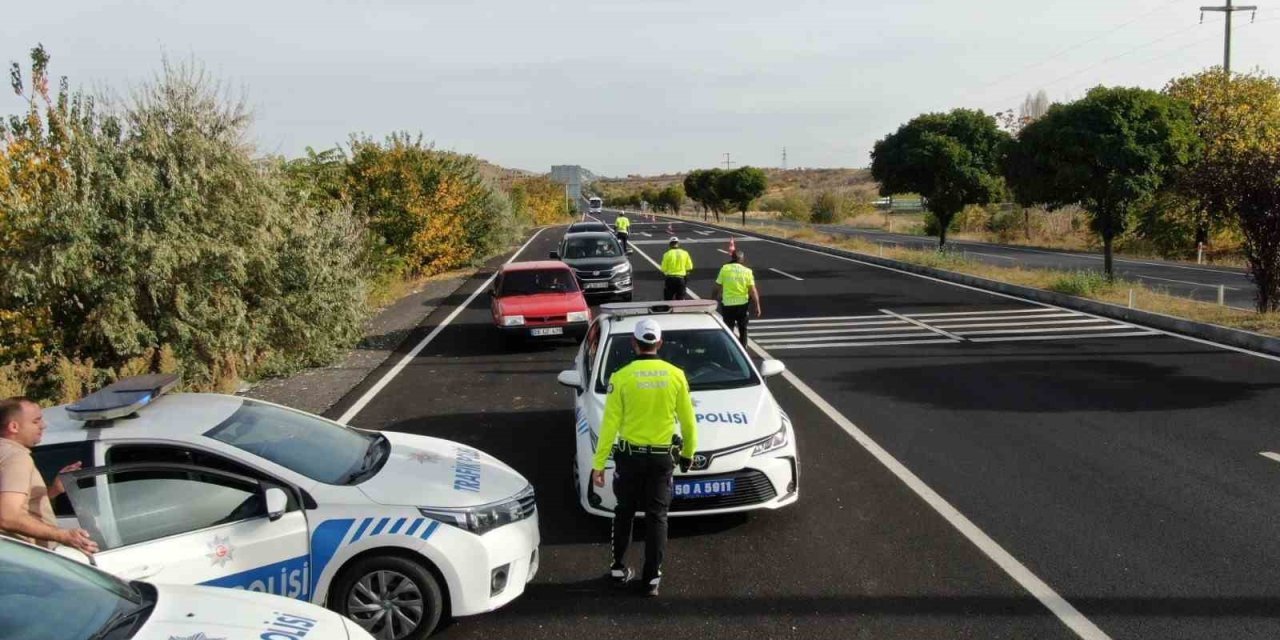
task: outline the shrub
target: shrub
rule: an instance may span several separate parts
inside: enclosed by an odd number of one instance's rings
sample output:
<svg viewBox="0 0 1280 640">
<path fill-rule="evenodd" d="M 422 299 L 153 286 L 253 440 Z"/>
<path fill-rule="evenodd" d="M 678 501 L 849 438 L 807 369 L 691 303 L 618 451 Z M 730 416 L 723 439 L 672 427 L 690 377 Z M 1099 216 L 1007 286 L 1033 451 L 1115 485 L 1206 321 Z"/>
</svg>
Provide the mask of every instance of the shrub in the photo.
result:
<svg viewBox="0 0 1280 640">
<path fill-rule="evenodd" d="M 1049 290 L 1064 294 L 1082 297 L 1095 297 L 1104 295 L 1113 291 L 1117 285 L 1116 281 L 1108 279 L 1105 273 L 1096 271 L 1076 271 L 1064 275 L 1058 278 L 1047 287 Z"/>
</svg>

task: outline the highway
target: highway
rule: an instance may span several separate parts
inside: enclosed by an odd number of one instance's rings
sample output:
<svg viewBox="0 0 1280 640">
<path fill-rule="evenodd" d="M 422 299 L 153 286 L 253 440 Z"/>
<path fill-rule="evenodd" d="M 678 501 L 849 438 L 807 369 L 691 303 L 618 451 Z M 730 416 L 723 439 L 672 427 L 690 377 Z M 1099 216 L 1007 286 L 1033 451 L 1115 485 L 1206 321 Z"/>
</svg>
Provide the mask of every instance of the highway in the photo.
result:
<svg viewBox="0 0 1280 640">
<path fill-rule="evenodd" d="M 1119 278 L 1140 282 L 1148 288 L 1205 302 L 1217 302 L 1218 288 L 1223 286 L 1223 298 L 1226 305 L 1249 311 L 1256 310 L 1254 285 L 1242 269 L 1200 265 L 1154 259 L 1114 256 L 1114 268 Z M 947 243 L 973 260 L 997 266 L 1074 271 L 1084 270 L 1101 271 L 1104 257 L 1099 253 L 1060 250 L 950 239 Z M 748 218 L 748 223 L 792 227 L 810 227 L 830 234 L 861 238 L 888 247 L 897 246 L 918 249 L 937 249 L 937 238 L 837 225 L 807 225 L 786 221 L 763 221 Z"/>
<path fill-rule="evenodd" d="M 400 369 L 394 356 L 328 413 L 361 427 L 418 433 L 463 441 L 496 455 L 530 478 L 537 490 L 544 544 L 541 571 L 522 599 L 495 613 L 459 620 L 442 631 L 440 638 L 635 638 L 643 635 L 712 638 L 1280 638 L 1280 463 L 1259 453 L 1279 451 L 1280 361 L 793 247 L 739 237 L 762 294 L 765 318 L 751 324 L 758 354 L 784 360 L 790 372 L 768 383 L 796 426 L 802 470 L 799 503 L 775 512 L 673 521 L 662 597 L 654 601 L 611 591 L 601 579 L 608 565 L 608 522 L 580 512 L 569 483 L 573 435 L 572 392 L 554 381 L 576 350 L 569 342 L 538 344 L 507 353 L 490 326 L 484 287 L 496 260 L 432 313 L 401 350 L 421 349 Z M 682 238 L 696 263 L 690 289 L 705 295 L 726 255 L 727 234 L 690 223 L 634 223 L 636 300 L 660 298 L 659 261 L 670 231 Z M 544 259 L 564 230 L 540 230 L 515 259 Z"/>
</svg>

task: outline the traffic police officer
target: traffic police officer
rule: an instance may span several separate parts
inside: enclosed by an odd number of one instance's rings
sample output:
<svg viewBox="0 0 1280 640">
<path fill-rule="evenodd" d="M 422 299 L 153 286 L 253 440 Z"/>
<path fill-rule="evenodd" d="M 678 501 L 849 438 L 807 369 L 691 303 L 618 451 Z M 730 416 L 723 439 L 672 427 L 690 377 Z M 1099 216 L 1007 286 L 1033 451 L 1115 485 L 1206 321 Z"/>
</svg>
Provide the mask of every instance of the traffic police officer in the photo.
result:
<svg viewBox="0 0 1280 640">
<path fill-rule="evenodd" d="M 681 300 L 685 298 L 686 283 L 688 274 L 693 270 L 693 264 L 690 254 L 685 250 L 679 247 L 679 241 L 678 237 L 672 237 L 669 242 L 669 248 L 663 256 L 660 268 L 665 277 L 663 300 Z"/>
<path fill-rule="evenodd" d="M 667 514 L 672 498 L 674 459 L 673 437 L 678 419 L 683 440 L 679 455 L 680 469 L 687 472 L 697 446 L 696 421 L 688 383 L 681 369 L 660 359 L 657 354 L 662 343 L 660 325 L 650 317 L 639 320 L 634 330 L 632 345 L 637 355 L 635 360 L 618 370 L 610 376 L 600 437 L 593 461 L 592 482 L 598 487 L 604 486 L 604 468 L 610 452 L 615 451 L 614 493 L 617 499 L 612 530 L 612 563 L 608 577 L 620 586 L 626 584 L 633 574 L 623 561 L 631 539 L 634 517 L 638 509 L 644 511 L 646 520 L 645 560 L 642 575 L 649 597 L 658 595 L 667 535 Z"/>
<path fill-rule="evenodd" d="M 619 239 L 624 253 L 628 252 L 629 229 L 631 222 L 626 216 L 624 212 L 620 212 L 617 216 L 615 223 L 616 234 Z"/>
<path fill-rule="evenodd" d="M 723 265 L 717 277 L 713 291 L 713 298 L 721 302 L 721 315 L 730 330 L 737 328 L 741 344 L 746 347 L 748 339 L 748 302 L 754 302 L 755 312 L 757 319 L 762 314 L 760 298 L 754 280 L 753 271 L 744 264 L 745 253 L 735 249 L 730 256 L 730 262 Z"/>
</svg>

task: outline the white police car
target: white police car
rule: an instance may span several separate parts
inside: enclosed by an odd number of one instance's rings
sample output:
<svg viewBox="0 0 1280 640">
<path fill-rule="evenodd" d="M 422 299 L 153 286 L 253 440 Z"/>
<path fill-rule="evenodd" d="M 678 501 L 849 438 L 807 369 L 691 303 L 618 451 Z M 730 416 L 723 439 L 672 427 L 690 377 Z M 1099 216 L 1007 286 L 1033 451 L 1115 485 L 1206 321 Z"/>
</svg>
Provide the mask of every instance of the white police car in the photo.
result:
<svg viewBox="0 0 1280 640">
<path fill-rule="evenodd" d="M 99 543 L 98 566 L 124 578 L 229 587 L 277 594 L 321 604 L 347 616 L 378 637 L 395 640 L 426 637 L 445 613 L 463 617 L 496 609 L 520 595 L 538 568 L 539 529 L 533 491 L 527 479 L 496 459 L 465 445 L 428 437 L 353 429 L 304 412 L 256 400 L 213 394 L 165 394 L 176 382 L 176 376 L 141 376 L 116 383 L 74 404 L 45 410 L 46 434 L 33 454 L 45 478 L 70 462 L 81 461 L 87 468 L 63 476 L 67 499 L 55 501 L 55 511 L 67 526 L 78 522 Z"/>
<path fill-rule="evenodd" d="M 713 300 L 603 304 L 579 350 L 572 369 L 559 373 L 558 382 L 575 389 L 576 443 L 573 478 L 582 507 L 594 515 L 611 516 L 616 501 L 612 491 L 612 473 L 606 473 L 606 486 L 597 489 L 590 481 L 592 459 L 598 440 L 609 376 L 634 358 L 631 336 L 638 319 L 654 317 L 663 330 L 660 357 L 683 369 L 690 386 L 698 425 L 698 450 L 688 473 L 676 472 L 670 514 L 674 516 L 723 513 L 759 509 L 775 509 L 797 501 L 799 470 L 794 433 L 788 416 L 778 405 L 762 379 L 784 371 L 781 361 L 765 360 L 758 370 L 738 341 L 719 318 Z"/>
<path fill-rule="evenodd" d="M 140 640 L 230 639 L 281 640 L 372 640 L 372 636 L 357 624 L 319 606 L 272 595 L 206 587 L 157 585 L 142 581 L 127 582 L 109 574 L 31 545 L 0 537 L 0 637 L 30 640 L 89 640 L 113 638 Z"/>
</svg>

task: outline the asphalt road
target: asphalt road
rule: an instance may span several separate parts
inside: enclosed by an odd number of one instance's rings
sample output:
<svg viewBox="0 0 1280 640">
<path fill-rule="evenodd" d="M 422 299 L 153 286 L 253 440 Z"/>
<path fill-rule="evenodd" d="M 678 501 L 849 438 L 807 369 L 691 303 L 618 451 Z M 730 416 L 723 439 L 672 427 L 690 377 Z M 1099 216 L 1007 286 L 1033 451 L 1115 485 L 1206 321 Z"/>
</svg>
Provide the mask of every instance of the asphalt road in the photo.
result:
<svg viewBox="0 0 1280 640">
<path fill-rule="evenodd" d="M 580 513 L 569 485 L 573 425 L 571 392 L 555 384 L 555 375 L 572 361 L 573 344 L 549 343 L 507 353 L 490 327 L 485 296 L 475 298 L 352 421 L 358 426 L 433 435 L 468 442 L 500 457 L 530 478 L 538 491 L 544 550 L 541 572 L 524 597 L 498 612 L 457 621 L 441 637 L 622 638 L 673 633 L 681 637 L 928 638 L 1068 638 L 1081 636 L 1121 638 L 1280 638 L 1280 567 L 1274 542 L 1280 532 L 1280 464 L 1258 453 L 1280 450 L 1274 415 L 1280 406 L 1280 362 L 766 241 L 740 240 L 763 296 L 765 317 L 752 323 L 753 339 L 830 411 L 822 410 L 788 379 L 768 383 L 796 426 L 802 473 L 799 503 L 775 512 L 673 522 L 663 597 L 655 601 L 613 593 L 599 580 L 607 565 L 607 521 Z M 685 222 L 672 225 L 696 261 L 690 288 L 705 295 L 724 256 L 726 235 Z M 669 225 L 637 223 L 631 236 L 639 252 L 659 260 Z M 419 337 L 439 326 L 488 276 L 482 272 L 424 321 Z M 647 259 L 636 254 L 637 299 L 660 298 L 661 277 Z M 544 258 L 562 231 L 548 228 L 523 249 L 519 259 Z M 339 416 L 383 374 L 379 370 L 330 412 Z M 1069 605 L 1051 611 L 1056 596 Z"/>
<path fill-rule="evenodd" d="M 1164 291 L 1170 294 L 1210 302 L 1218 301 L 1218 287 L 1222 285 L 1225 305 L 1255 311 L 1255 286 L 1242 269 L 1198 265 L 1152 259 L 1125 258 L 1117 256 L 1114 260 L 1114 267 L 1119 278 L 1138 281 L 1150 288 Z M 948 244 L 963 251 L 971 259 L 998 266 L 1015 266 L 1032 269 L 1079 270 L 1102 270 L 1103 256 L 1099 253 L 1066 251 L 950 239 Z M 937 248 L 937 238 L 904 234 L 839 225 L 811 225 L 818 229 L 832 234 L 861 237 L 877 244 L 924 249 Z M 767 224 L 781 226 L 803 226 L 785 221 L 768 221 Z M 766 223 L 749 219 L 749 223 Z"/>
</svg>

